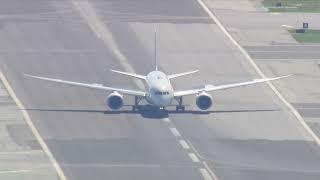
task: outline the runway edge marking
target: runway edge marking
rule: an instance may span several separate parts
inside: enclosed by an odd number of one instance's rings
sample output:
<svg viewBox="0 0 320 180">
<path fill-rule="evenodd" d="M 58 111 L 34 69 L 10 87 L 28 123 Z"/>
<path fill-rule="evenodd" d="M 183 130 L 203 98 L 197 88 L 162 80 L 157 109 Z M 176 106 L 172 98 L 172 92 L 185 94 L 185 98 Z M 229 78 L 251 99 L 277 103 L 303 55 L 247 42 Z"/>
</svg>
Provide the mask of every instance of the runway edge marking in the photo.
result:
<svg viewBox="0 0 320 180">
<path fill-rule="evenodd" d="M 52 153 L 37 129 L 36 128 L 24 106 L 20 100 L 19 100 L 10 84 L 2 72 L 1 70 L 0 72 L 0 78 L 11 97 L 15 102 L 18 107 L 19 108 L 20 108 L 23 115 L 25 121 L 29 127 L 33 134 L 35 136 L 43 151 L 45 152 L 56 171 L 58 175 L 61 180 L 67 180 L 67 179 L 62 169 L 54 157 Z"/>
<path fill-rule="evenodd" d="M 254 61 L 252 57 L 249 54 L 232 36 L 226 29 L 222 24 L 220 21 L 213 13 L 202 0 L 197 0 L 200 5 L 215 22 L 216 24 L 220 29 L 231 41 L 240 51 L 254 68 L 257 73 L 258 73 L 260 77 L 265 78 L 266 78 L 266 76 Z M 320 146 L 320 140 L 319 138 L 306 123 L 300 114 L 284 97 L 270 81 L 266 82 L 269 86 L 284 104 L 288 107 L 298 120 L 300 123 L 311 136 L 314 139 L 318 146 Z"/>
</svg>

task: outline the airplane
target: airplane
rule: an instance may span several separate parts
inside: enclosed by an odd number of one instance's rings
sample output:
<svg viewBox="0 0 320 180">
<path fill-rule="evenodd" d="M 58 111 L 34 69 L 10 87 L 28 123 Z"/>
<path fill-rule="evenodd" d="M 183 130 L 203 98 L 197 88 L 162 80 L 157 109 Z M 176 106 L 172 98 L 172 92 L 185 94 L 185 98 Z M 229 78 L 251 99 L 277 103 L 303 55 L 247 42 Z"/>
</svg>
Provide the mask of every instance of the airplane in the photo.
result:
<svg viewBox="0 0 320 180">
<path fill-rule="evenodd" d="M 150 72 L 146 75 L 141 75 L 128 72 L 124 72 L 116 70 L 111 70 L 112 72 L 131 77 L 139 79 L 145 82 L 146 88 L 144 91 L 119 88 L 111 87 L 100 84 L 93 84 L 69 81 L 64 80 L 25 74 L 25 76 L 37 79 L 74 86 L 84 87 L 94 89 L 109 91 L 111 92 L 107 98 L 106 104 L 110 109 L 114 110 L 118 110 L 123 107 L 124 103 L 123 99 L 123 95 L 129 95 L 135 97 L 134 105 L 132 106 L 132 110 L 135 111 L 139 109 L 139 104 L 142 100 L 146 100 L 149 104 L 157 107 L 161 109 L 164 109 L 169 106 L 172 106 L 175 99 L 179 105 L 176 105 L 176 111 L 185 111 L 185 105 L 183 105 L 183 96 L 196 95 L 196 104 L 199 109 L 203 111 L 208 110 L 213 104 L 213 99 L 209 92 L 221 90 L 267 82 L 282 79 L 292 75 L 289 75 L 271 78 L 255 79 L 251 81 L 229 84 L 220 85 L 216 86 L 211 84 L 203 86 L 202 88 L 197 88 L 185 90 L 177 91 L 172 87 L 171 80 L 180 77 L 193 74 L 199 71 L 197 70 L 175 74 L 167 75 L 163 72 L 158 69 L 156 51 L 156 31 L 155 34 L 155 70 Z"/>
<path fill-rule="evenodd" d="M 213 104 L 213 98 L 208 92 L 227 89 L 261 83 L 271 81 L 277 80 L 291 76 L 289 75 L 271 78 L 257 79 L 250 81 L 231 84 L 219 85 L 218 86 L 212 85 L 206 85 L 202 88 L 196 88 L 187 90 L 177 91 L 174 90 L 171 84 L 171 80 L 175 78 L 183 76 L 192 74 L 198 72 L 198 70 L 182 73 L 177 74 L 167 75 L 163 72 L 156 69 L 145 76 L 131 73 L 114 70 L 111 71 L 124 75 L 140 79 L 144 81 L 146 85 L 146 89 L 145 91 L 117 88 L 105 86 L 101 84 L 91 84 L 69 81 L 58 79 L 36 76 L 25 74 L 25 76 L 37 79 L 59 83 L 70 85 L 102 90 L 109 91 L 113 91 L 107 98 L 107 105 L 110 109 L 114 110 L 118 110 L 124 105 L 123 98 L 123 94 L 133 96 L 135 97 L 135 102 L 133 106 L 132 105 L 132 110 L 135 111 L 139 108 L 139 102 L 144 99 L 151 105 L 164 109 L 168 106 L 172 106 L 174 100 L 178 101 L 178 105 L 176 105 L 176 111 L 185 110 L 185 105 L 183 105 L 183 96 L 196 95 L 196 104 L 198 108 L 204 111 L 209 109 Z"/>
</svg>

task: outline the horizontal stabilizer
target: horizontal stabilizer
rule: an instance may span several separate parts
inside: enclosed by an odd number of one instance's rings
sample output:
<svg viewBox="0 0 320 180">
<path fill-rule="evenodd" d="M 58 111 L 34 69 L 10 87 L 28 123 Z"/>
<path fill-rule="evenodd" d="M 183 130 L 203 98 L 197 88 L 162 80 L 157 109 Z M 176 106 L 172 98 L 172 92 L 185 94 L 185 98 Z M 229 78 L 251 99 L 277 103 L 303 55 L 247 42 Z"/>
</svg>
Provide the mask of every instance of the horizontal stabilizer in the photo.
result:
<svg viewBox="0 0 320 180">
<path fill-rule="evenodd" d="M 111 68 L 111 71 L 116 73 L 128 76 L 133 77 L 140 79 L 141 79 L 145 80 L 146 78 L 146 76 L 136 74 L 125 72 L 120 71 L 116 70 L 112 70 Z"/>
<path fill-rule="evenodd" d="M 196 71 L 191 71 L 177 74 L 173 74 L 168 76 L 168 79 L 171 79 L 183 76 L 192 74 L 197 72 L 200 70 L 194 70 Z"/>
</svg>

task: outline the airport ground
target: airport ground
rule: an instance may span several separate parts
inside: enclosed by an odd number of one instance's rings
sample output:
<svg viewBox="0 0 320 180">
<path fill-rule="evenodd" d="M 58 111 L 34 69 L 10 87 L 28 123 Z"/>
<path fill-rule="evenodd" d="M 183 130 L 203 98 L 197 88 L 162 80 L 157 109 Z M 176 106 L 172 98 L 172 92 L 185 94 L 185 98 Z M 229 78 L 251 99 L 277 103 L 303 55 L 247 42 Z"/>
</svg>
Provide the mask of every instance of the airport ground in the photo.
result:
<svg viewBox="0 0 320 180">
<path fill-rule="evenodd" d="M 129 179 L 160 179 L 251 180 L 262 179 L 318 180 L 320 176 L 319 125 L 320 114 L 319 75 L 319 44 L 298 44 L 281 25 L 301 26 L 301 21 L 308 20 L 315 29 L 320 15 L 311 13 L 268 13 L 259 1 L 229 1 L 207 0 L 201 5 L 202 1 L 186 0 L 182 3 L 178 0 L 143 0 L 136 2 L 128 0 L 89 1 L 45 0 L 35 0 L 31 3 L 12 0 L 2 4 L 0 10 L 3 14 L 0 24 L 0 66 L 1 70 L 31 118 L 32 123 L 46 144 L 38 143 L 36 152 L 42 156 L 47 153 L 48 159 L 41 159 L 46 166 L 48 177 L 72 180 L 89 179 L 93 180 L 110 179 L 120 180 Z M 147 112 L 135 113 L 128 111 L 112 112 L 106 110 L 105 103 L 108 93 L 47 83 L 25 78 L 23 73 L 45 76 L 83 82 L 102 83 L 106 85 L 139 89 L 144 88 L 141 82 L 111 73 L 108 69 L 116 69 L 145 74 L 153 69 L 153 36 L 154 24 L 158 25 L 158 56 L 161 70 L 167 73 L 173 73 L 196 69 L 202 70 L 196 75 L 175 80 L 173 84 L 178 90 L 202 85 L 206 83 L 219 84 L 261 78 L 261 73 L 257 72 L 257 67 L 264 74 L 269 77 L 295 73 L 293 78 L 273 83 L 279 94 L 267 84 L 217 92 L 213 94 L 215 101 L 214 107 L 207 113 L 199 113 L 193 97 L 186 97 L 187 111 L 183 113 L 172 113 L 162 116 L 154 116 Z M 4 131 L 12 147 L 19 147 L 25 143 L 25 149 L 32 149 L 31 143 L 36 144 L 35 137 L 25 138 L 26 123 L 20 122 L 25 125 L 19 130 Z M 221 24 L 244 49 L 239 48 L 221 29 Z M 8 162 L 2 162 L 1 170 L 5 173 L 7 163 L 13 162 L 8 157 Z M 293 106 L 303 118 L 297 116 L 285 102 Z M 28 156 L 32 166 L 38 156 Z M 208 9 L 219 21 L 214 21 L 208 14 Z M 254 64 L 244 55 L 245 51 L 250 54 Z M 127 104 L 132 104 L 132 97 L 125 97 Z M 8 129 L 10 123 L 4 123 L 2 128 Z M 50 166 L 48 162 L 54 162 L 52 158 L 59 164 Z M 12 171 L 18 171 L 20 167 L 12 167 Z M 26 177 L 21 171 L 17 177 Z M 25 112 L 17 107 L 17 113 Z M 42 177 L 34 175 L 34 180 Z"/>
</svg>

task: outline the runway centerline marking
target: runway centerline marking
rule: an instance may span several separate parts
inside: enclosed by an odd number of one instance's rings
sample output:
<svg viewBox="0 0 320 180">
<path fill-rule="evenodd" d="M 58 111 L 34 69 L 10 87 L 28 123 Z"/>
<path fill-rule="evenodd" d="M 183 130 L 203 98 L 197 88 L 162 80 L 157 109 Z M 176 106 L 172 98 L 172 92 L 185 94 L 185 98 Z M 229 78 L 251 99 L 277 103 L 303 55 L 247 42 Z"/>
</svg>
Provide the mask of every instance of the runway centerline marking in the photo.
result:
<svg viewBox="0 0 320 180">
<path fill-rule="evenodd" d="M 208 162 L 202 161 L 202 163 L 204 166 L 215 180 L 218 180 L 218 178 L 215 174 L 210 168 L 207 163 Z"/>
<path fill-rule="evenodd" d="M 267 78 L 265 74 L 263 72 L 258 66 L 253 59 L 249 54 L 232 36 L 223 25 L 220 21 L 207 6 L 203 1 L 204 0 L 197 0 L 200 5 L 209 16 L 213 19 L 215 23 L 220 29 L 227 37 L 239 50 L 249 62 L 261 78 Z M 273 84 L 273 83 L 269 81 L 265 83 L 269 84 L 268 85 L 278 97 L 290 110 L 300 123 L 302 126 L 309 134 L 314 140 L 317 144 L 319 147 L 320 145 L 320 139 L 312 130 L 307 124 L 304 120 L 300 114 L 284 97 L 277 89 Z"/>
<path fill-rule="evenodd" d="M 199 170 L 201 174 L 205 180 L 214 180 L 212 178 L 206 169 L 202 168 L 199 169 Z"/>
<path fill-rule="evenodd" d="M 171 122 L 172 121 L 168 118 L 164 118 L 163 121 L 169 123 L 167 122 Z"/>
<path fill-rule="evenodd" d="M 181 137 L 181 135 L 179 131 L 175 128 L 169 128 L 172 133 L 175 137 Z"/>
<path fill-rule="evenodd" d="M 119 61 L 126 71 L 131 73 L 135 73 L 135 72 L 132 66 L 130 65 L 125 56 L 121 51 L 118 46 L 111 33 L 104 24 L 99 18 L 91 4 L 87 1 L 83 0 L 85 1 L 72 1 L 73 4 L 79 12 L 82 17 L 86 20 L 88 24 L 91 29 L 96 35 L 99 38 L 104 42 L 106 46 L 110 48 Z M 177 129 L 173 127 L 169 128 L 173 135 L 178 138 L 181 138 L 181 135 Z M 135 79 L 134 78 L 134 82 L 140 89 L 144 89 L 144 85 L 139 81 Z M 168 117 L 167 119 L 163 119 L 163 121 L 169 123 L 173 124 Z M 211 176 L 210 179 L 212 179 Z"/>
<path fill-rule="evenodd" d="M 45 153 L 49 159 L 57 173 L 60 179 L 61 180 L 67 180 L 67 179 L 62 169 L 53 155 L 48 146 L 42 137 L 32 121 L 31 118 L 28 113 L 25 109 L 26 109 L 22 103 L 18 98 L 13 90 L 13 89 L 8 81 L 2 72 L 1 70 L 0 72 L 0 78 L 11 97 L 15 102 L 18 107 L 21 111 L 25 121 L 29 127 L 31 131 L 37 140 L 42 149 Z"/>
<path fill-rule="evenodd" d="M 193 153 L 188 153 L 189 158 L 193 161 L 193 162 L 198 163 L 200 162 L 199 158 Z"/>
<path fill-rule="evenodd" d="M 205 161 L 200 161 L 199 157 L 203 159 L 202 157 L 189 140 L 184 138 L 177 130 L 174 124 L 171 120 L 170 123 L 167 123 L 168 128 L 177 139 L 179 143 L 183 148 L 183 149 L 187 151 L 188 156 L 193 163 L 196 163 L 196 166 L 199 167 L 199 166 L 206 170 L 207 173 L 206 176 L 211 176 L 210 179 L 213 180 L 218 180 L 217 176 L 214 173 L 210 168 Z"/>
<path fill-rule="evenodd" d="M 185 140 L 179 140 L 180 145 L 185 149 L 190 149 L 190 147 Z"/>
</svg>

